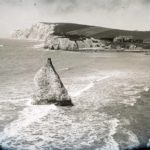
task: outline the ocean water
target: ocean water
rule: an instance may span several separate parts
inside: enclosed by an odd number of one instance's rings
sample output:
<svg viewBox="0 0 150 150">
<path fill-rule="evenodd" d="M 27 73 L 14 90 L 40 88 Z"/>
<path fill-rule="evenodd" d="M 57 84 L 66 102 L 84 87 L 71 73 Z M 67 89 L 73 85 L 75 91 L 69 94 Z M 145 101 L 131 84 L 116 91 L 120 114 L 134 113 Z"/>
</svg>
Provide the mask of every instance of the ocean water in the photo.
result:
<svg viewBox="0 0 150 150">
<path fill-rule="evenodd" d="M 1 39 L 0 42 L 1 47 L 0 48 L 0 144 L 3 148 L 15 150 L 101 150 L 121 150 L 143 146 L 150 146 L 150 89 L 150 55 L 146 55 L 143 53 L 112 53 L 108 52 L 94 53 L 86 53 L 62 51 L 48 51 L 38 47 L 35 48 L 36 42 L 11 40 L 7 39 Z M 32 94 L 34 89 L 33 80 L 35 74 L 38 70 L 46 61 L 48 57 L 51 57 L 54 65 L 69 93 L 75 106 L 70 108 L 66 107 L 58 107 L 54 105 L 46 105 L 38 106 L 29 104 L 32 98 Z"/>
</svg>

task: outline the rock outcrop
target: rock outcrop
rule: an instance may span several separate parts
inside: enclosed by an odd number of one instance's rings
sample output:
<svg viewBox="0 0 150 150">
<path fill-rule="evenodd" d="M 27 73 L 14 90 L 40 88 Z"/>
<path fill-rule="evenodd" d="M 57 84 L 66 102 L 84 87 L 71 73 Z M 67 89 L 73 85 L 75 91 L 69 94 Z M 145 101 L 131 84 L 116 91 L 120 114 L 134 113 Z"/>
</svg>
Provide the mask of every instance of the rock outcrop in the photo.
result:
<svg viewBox="0 0 150 150">
<path fill-rule="evenodd" d="M 100 50 L 101 49 L 107 49 L 110 47 L 106 45 L 104 41 L 92 38 L 86 38 L 82 40 L 76 39 L 78 40 L 72 40 L 66 37 L 56 36 L 52 36 L 48 38 L 47 39 L 45 42 L 44 47 L 49 49 L 52 50 L 80 50 L 89 49 L 96 48 Z"/>
<path fill-rule="evenodd" d="M 32 104 L 40 105 L 44 104 L 52 104 L 52 103 L 57 105 L 64 106 L 73 106 L 71 99 L 59 76 L 55 70 L 55 69 L 52 63 L 50 58 L 48 58 L 47 64 L 40 69 L 36 74 L 34 79 L 35 87 L 35 92 L 34 92 Z"/>
</svg>

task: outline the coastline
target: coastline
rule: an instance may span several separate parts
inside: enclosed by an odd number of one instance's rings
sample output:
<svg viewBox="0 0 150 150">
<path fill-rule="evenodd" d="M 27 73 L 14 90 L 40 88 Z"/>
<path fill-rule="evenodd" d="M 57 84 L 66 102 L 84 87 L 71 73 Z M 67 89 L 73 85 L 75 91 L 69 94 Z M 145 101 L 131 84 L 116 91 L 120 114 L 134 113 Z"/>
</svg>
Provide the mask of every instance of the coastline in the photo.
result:
<svg viewBox="0 0 150 150">
<path fill-rule="evenodd" d="M 68 51 L 73 52 L 92 53 L 99 53 L 103 52 L 106 53 L 104 52 L 108 53 L 112 52 L 125 53 L 149 53 L 144 55 L 150 55 L 149 52 L 150 54 L 150 49 L 142 49 L 138 50 L 137 48 L 137 50 L 133 49 L 135 50 L 130 49 L 132 50 L 126 49 L 107 49 L 91 48 L 87 48 L 72 50 L 70 49 L 69 51 L 68 49 L 66 50 L 62 49 L 58 50 L 47 49 L 43 47 L 38 46 L 41 45 L 43 45 L 43 43 L 41 43 L 42 41 L 35 40 L 31 40 L 27 39 L 28 40 L 23 39 L 19 39 L 7 38 L 0 38 L 0 40 L 8 40 L 17 41 L 21 41 L 29 43 L 34 43 L 32 44 L 36 43 L 37 44 L 33 45 L 33 49 L 41 49 L 41 48 L 48 51 L 65 51 L 70 52 Z M 2 41 L 0 44 L 4 46 L 2 47 L 0 47 L 1 48 L 2 48 L 6 45 L 3 45 Z"/>
<path fill-rule="evenodd" d="M 112 52 L 127 53 L 129 52 L 134 53 L 143 53 L 150 52 L 150 50 L 130 50 L 126 49 L 128 50 L 113 49 L 108 50 L 104 49 L 87 49 L 89 48 L 83 50 L 79 49 L 81 50 L 53 50 L 49 49 L 48 51 L 65 51 L 70 52 L 68 51 L 73 52 L 80 52 L 85 53 L 83 52 L 88 53 L 95 53 L 106 52 L 110 53 L 108 52 Z"/>
</svg>

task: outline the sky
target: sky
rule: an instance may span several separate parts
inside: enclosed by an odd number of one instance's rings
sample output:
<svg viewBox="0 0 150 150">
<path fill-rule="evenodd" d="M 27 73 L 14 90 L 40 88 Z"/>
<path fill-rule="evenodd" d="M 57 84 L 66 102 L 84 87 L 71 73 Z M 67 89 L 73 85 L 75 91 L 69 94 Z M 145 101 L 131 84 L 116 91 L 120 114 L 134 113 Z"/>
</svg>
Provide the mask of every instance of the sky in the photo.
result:
<svg viewBox="0 0 150 150">
<path fill-rule="evenodd" d="M 17 29 L 21 29 L 29 27 L 33 24 L 44 21 L 45 22 L 65 22 L 78 23 L 92 25 L 107 27 L 119 29 L 134 30 L 150 30 L 150 0 L 0 0 L 0 37 L 9 37 L 12 32 Z"/>
</svg>

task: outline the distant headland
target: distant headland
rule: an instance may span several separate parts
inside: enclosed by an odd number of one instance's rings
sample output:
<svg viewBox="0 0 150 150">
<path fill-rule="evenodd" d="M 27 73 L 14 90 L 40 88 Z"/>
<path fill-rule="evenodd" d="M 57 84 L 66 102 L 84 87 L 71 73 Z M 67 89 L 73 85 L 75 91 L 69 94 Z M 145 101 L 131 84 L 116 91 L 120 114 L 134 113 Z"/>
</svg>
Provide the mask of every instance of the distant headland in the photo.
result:
<svg viewBox="0 0 150 150">
<path fill-rule="evenodd" d="M 42 47 L 47 49 L 54 50 L 60 50 L 81 51 L 136 51 L 148 51 L 150 48 L 150 31 L 134 31 L 124 30 L 114 29 L 102 27 L 85 25 L 80 24 L 68 23 L 53 23 L 41 22 L 32 26 L 31 28 L 22 30 L 17 30 L 11 35 L 15 39 L 23 39 L 30 40 L 43 41 L 43 43 Z"/>
</svg>

